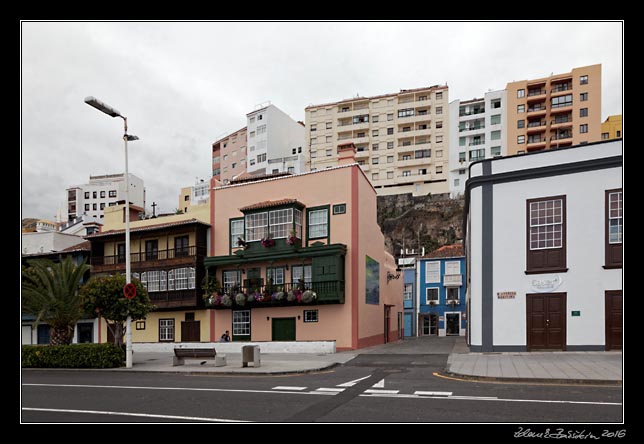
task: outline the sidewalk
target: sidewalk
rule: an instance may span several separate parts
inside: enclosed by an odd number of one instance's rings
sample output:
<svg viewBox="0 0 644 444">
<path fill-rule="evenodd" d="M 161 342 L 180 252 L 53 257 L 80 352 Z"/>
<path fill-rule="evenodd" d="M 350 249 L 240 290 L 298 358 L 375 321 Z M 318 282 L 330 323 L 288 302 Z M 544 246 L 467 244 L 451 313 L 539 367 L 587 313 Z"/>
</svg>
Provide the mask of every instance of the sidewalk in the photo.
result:
<svg viewBox="0 0 644 444">
<path fill-rule="evenodd" d="M 256 368 L 252 367 L 242 367 L 242 360 L 241 353 L 226 353 L 227 365 L 220 367 L 215 367 L 214 360 L 207 360 L 203 366 L 200 360 L 185 360 L 185 364 L 180 366 L 173 366 L 173 353 L 136 352 L 133 356 L 133 369 L 119 368 L 110 370 L 119 371 L 158 372 L 176 373 L 221 374 L 272 374 L 301 373 L 319 371 L 347 362 L 355 357 L 356 353 L 315 354 L 293 353 L 265 353 L 260 355 L 260 366 Z"/>
</svg>

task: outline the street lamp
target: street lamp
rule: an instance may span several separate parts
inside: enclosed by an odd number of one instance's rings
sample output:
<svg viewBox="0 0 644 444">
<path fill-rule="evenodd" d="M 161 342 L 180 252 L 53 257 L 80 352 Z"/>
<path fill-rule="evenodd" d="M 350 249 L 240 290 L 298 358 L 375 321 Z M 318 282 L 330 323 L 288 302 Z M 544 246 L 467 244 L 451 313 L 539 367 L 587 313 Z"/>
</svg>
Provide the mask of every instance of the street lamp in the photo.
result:
<svg viewBox="0 0 644 444">
<path fill-rule="evenodd" d="M 125 230 L 126 282 L 128 285 L 131 281 L 130 234 L 130 209 L 129 190 L 130 184 L 129 180 L 128 159 L 128 141 L 134 141 L 140 139 L 136 136 L 127 134 L 128 129 L 127 124 L 127 117 L 123 116 L 120 112 L 95 98 L 91 96 L 85 98 L 84 102 L 102 112 L 112 117 L 119 117 L 123 119 L 124 123 L 124 135 L 123 135 L 125 154 L 125 177 L 126 181 L 125 194 L 126 207 L 125 208 Z M 132 368 L 133 355 L 132 354 L 132 322 L 131 316 L 128 312 L 126 323 L 126 368 Z"/>
</svg>

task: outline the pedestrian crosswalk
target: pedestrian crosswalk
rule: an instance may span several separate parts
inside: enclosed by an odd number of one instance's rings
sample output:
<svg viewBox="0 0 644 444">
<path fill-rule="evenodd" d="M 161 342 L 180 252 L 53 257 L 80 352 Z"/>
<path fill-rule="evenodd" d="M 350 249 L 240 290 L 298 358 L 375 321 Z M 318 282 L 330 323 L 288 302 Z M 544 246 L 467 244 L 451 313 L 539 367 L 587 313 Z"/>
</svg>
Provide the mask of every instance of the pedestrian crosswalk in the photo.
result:
<svg viewBox="0 0 644 444">
<path fill-rule="evenodd" d="M 361 396 L 368 395 L 374 396 L 381 395 L 404 395 L 407 397 L 452 397 L 452 392 L 443 391 L 417 390 L 412 393 L 401 394 L 399 390 L 389 388 L 385 388 L 387 378 L 383 378 L 362 392 Z M 333 395 L 344 392 L 346 389 L 354 386 L 360 382 L 372 376 L 371 374 L 363 377 L 338 384 L 334 387 L 321 387 L 313 388 L 298 386 L 277 386 L 272 388 L 272 390 L 279 391 L 283 391 L 304 392 L 322 394 L 329 394 Z"/>
</svg>

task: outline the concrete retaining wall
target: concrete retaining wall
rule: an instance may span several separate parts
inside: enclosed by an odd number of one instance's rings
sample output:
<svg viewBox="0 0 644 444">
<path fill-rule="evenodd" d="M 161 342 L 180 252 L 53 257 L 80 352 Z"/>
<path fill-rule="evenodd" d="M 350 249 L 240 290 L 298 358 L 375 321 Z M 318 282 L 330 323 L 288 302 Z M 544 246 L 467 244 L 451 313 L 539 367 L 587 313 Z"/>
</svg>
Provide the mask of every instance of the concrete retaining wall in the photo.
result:
<svg viewBox="0 0 644 444">
<path fill-rule="evenodd" d="M 331 354 L 336 352 L 336 345 L 335 341 L 308 341 L 286 342 L 275 341 L 269 342 L 233 342 L 223 343 L 219 342 L 209 343 L 205 342 L 195 343 L 181 343 L 177 342 L 163 343 L 133 343 L 133 352 L 167 352 L 172 353 L 174 348 L 178 347 L 195 348 L 206 348 L 214 346 L 218 353 L 241 353 L 242 346 L 247 345 L 259 345 L 261 353 L 302 353 Z"/>
</svg>

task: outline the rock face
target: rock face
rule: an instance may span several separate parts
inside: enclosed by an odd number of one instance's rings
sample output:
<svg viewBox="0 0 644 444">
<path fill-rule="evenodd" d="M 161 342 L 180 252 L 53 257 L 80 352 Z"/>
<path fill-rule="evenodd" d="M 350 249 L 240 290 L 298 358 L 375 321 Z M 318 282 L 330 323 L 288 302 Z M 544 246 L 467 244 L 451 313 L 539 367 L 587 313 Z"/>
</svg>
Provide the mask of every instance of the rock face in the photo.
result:
<svg viewBox="0 0 644 444">
<path fill-rule="evenodd" d="M 401 247 L 418 250 L 424 246 L 426 253 L 444 245 L 452 244 L 458 241 L 462 241 L 463 233 L 462 227 L 464 202 L 463 198 L 451 199 L 446 195 L 422 196 L 415 197 L 410 194 L 387 196 L 378 196 L 378 222 L 385 236 L 385 244 L 387 251 L 396 256 L 400 254 Z"/>
</svg>

